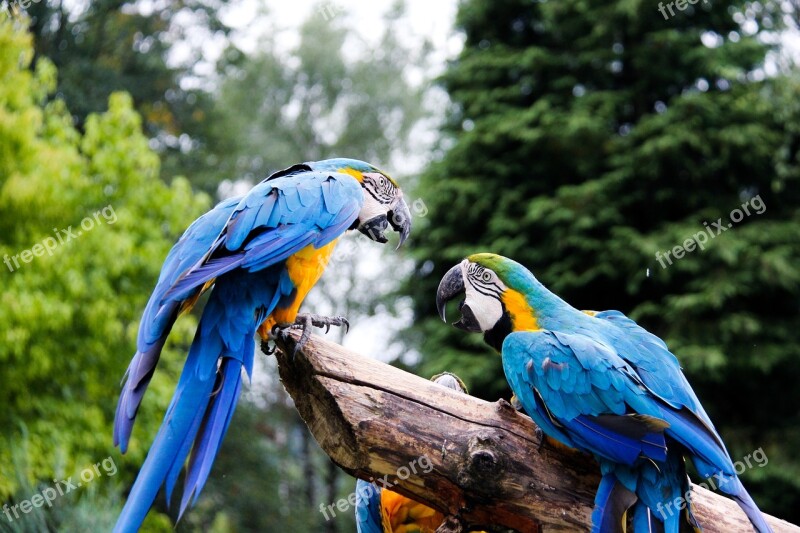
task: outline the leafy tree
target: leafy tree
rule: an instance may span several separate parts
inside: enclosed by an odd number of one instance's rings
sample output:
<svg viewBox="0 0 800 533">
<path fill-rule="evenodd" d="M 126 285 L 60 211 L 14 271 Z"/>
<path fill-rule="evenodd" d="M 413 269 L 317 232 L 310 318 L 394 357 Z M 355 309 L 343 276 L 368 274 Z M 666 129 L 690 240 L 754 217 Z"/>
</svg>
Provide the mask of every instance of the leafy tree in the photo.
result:
<svg viewBox="0 0 800 533">
<path fill-rule="evenodd" d="M 110 93 L 124 90 L 132 96 L 135 107 L 143 117 L 144 130 L 161 157 L 167 176 L 179 174 L 191 177 L 196 166 L 206 161 L 194 153 L 207 134 L 209 111 L 213 102 L 204 87 L 209 82 L 197 66 L 204 64 L 202 44 L 211 40 L 226 41 L 230 30 L 220 19 L 220 14 L 228 4 L 228 0 L 191 0 L 144 2 L 111 0 L 93 0 L 82 4 L 59 1 L 28 2 L 29 28 L 34 37 L 34 66 L 40 57 L 49 59 L 58 68 L 58 87 L 54 96 L 65 101 L 78 129 L 82 130 L 89 114 L 104 111 Z"/>
<path fill-rule="evenodd" d="M 792 520 L 800 519 L 795 503 L 800 497 L 800 435 L 797 431 L 800 401 L 800 325 L 797 302 L 800 295 L 800 210 L 796 78 L 765 78 L 769 38 L 782 25 L 780 4 L 731 1 L 695 4 L 665 21 L 655 4 L 620 1 L 578 0 L 532 2 L 468 0 L 461 5 L 457 23 L 466 34 L 466 47 L 442 79 L 453 101 L 444 135 L 451 148 L 422 178 L 421 193 L 431 211 L 425 228 L 416 232 L 417 271 L 407 286 L 415 300 L 415 339 L 425 357 L 422 374 L 446 367 L 471 382 L 473 392 L 490 400 L 508 394 L 498 359 L 490 355 L 478 336 L 466 336 L 440 324 L 433 303 L 438 281 L 448 268 L 469 253 L 489 250 L 515 258 L 529 267 L 543 283 L 579 309 L 619 309 L 665 339 L 678 357 L 736 459 L 762 447 L 770 460 L 767 467 L 745 472 L 744 478 L 764 510 Z M 767 210 L 747 216 L 699 249 L 662 266 L 654 253 L 673 249 L 720 218 L 727 223 L 731 212 L 757 195 Z"/>
<path fill-rule="evenodd" d="M 141 461 L 169 400 L 168 380 L 174 382 L 196 321 L 181 319 L 164 356 L 164 372 L 155 378 L 127 458 L 122 458 L 111 446 L 111 429 L 120 379 L 134 350 L 138 318 L 157 277 L 163 259 L 172 243 L 192 219 L 210 206 L 207 196 L 193 194 L 186 180 L 177 178 L 169 186 L 159 179 L 159 157 L 149 149 L 130 97 L 122 92 L 111 95 L 108 112 L 88 115 L 83 135 L 74 128 L 69 111 L 61 100 L 46 101 L 56 87 L 57 71 L 47 59 L 40 59 L 34 70 L 28 70 L 33 57 L 32 39 L 16 21 L 0 20 L 0 181 L 0 252 L 4 290 L 0 310 L 0 383 L 0 403 L 5 407 L 0 414 L 0 499 L 13 503 L 32 496 L 25 488 L 48 486 L 110 456 L 120 468 L 120 478 L 129 479 Z M 101 492 L 122 486 L 121 479 L 93 481 Z"/>
</svg>

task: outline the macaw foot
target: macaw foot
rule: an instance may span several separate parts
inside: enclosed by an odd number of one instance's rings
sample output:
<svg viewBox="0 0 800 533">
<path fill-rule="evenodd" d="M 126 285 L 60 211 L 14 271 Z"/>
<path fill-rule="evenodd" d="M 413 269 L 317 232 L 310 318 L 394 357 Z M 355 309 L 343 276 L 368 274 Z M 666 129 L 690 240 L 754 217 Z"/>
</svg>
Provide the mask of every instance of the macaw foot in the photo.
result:
<svg viewBox="0 0 800 533">
<path fill-rule="evenodd" d="M 537 425 L 535 429 L 535 434 L 536 438 L 538 441 L 537 452 L 541 452 L 541 449 L 545 441 L 546 437 L 546 436 L 541 428 Z"/>
<path fill-rule="evenodd" d="M 340 316 L 328 317 L 312 314 L 298 314 L 296 320 L 293 324 L 283 325 L 280 324 L 273 327 L 271 333 L 275 337 L 284 337 L 288 335 L 288 331 L 292 329 L 302 329 L 301 337 L 295 345 L 292 356 L 294 358 L 298 352 L 306 344 L 310 337 L 312 327 L 326 328 L 326 333 L 330 331 L 330 326 L 345 327 L 345 332 L 349 332 L 349 321 L 345 318 Z"/>
<path fill-rule="evenodd" d="M 546 439 L 550 440 L 544 433 L 542 429 L 537 425 L 535 429 L 535 435 L 538 442 L 537 452 L 541 451 L 541 449 Z M 512 396 L 509 401 L 512 407 L 517 411 L 521 413 L 526 414 L 525 410 L 516 394 L 512 394 Z"/>
<path fill-rule="evenodd" d="M 275 345 L 270 346 L 269 341 L 265 339 L 262 339 L 261 342 L 260 347 L 262 352 L 266 355 L 273 355 L 275 352 L 277 348 Z"/>
<path fill-rule="evenodd" d="M 513 408 L 517 411 L 523 412 L 524 414 L 524 409 L 516 394 L 512 394 L 512 395 L 509 401 Z"/>
</svg>

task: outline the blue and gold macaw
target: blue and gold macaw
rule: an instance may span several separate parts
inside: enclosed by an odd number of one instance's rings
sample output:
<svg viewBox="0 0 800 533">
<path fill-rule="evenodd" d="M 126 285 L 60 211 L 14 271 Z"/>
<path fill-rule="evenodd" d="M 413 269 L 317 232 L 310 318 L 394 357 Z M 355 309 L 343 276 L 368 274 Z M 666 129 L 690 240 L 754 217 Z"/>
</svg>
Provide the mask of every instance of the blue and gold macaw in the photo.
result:
<svg viewBox="0 0 800 533">
<path fill-rule="evenodd" d="M 434 533 L 443 522 L 445 518 L 443 514 L 427 506 L 393 491 L 382 488 L 375 484 L 359 479 L 356 485 L 356 520 L 358 533 Z M 440 385 L 462 393 L 467 394 L 467 387 L 457 375 L 447 372 L 434 376 L 431 380 Z"/>
<path fill-rule="evenodd" d="M 460 305 L 461 318 L 453 325 L 467 331 L 483 333 L 486 342 L 501 353 L 504 371 L 510 387 L 525 410 L 547 435 L 569 446 L 593 454 L 600 463 L 602 476 L 592 517 L 594 532 L 624 531 L 625 513 L 633 506 L 634 531 L 678 533 L 690 485 L 685 471 L 684 456 L 688 455 L 703 478 L 713 477 L 719 488 L 737 501 L 759 533 L 772 531 L 740 481 L 725 446 L 666 344 L 618 311 L 581 312 L 545 288 L 525 267 L 510 259 L 492 254 L 473 254 L 447 272 L 437 290 L 437 308 L 444 321 L 446 303 L 462 293 L 466 296 Z M 699 527 L 690 510 L 686 509 L 687 518 L 695 528 Z"/>
<path fill-rule="evenodd" d="M 364 162 L 343 158 L 296 165 L 271 175 L 240 198 L 226 200 L 195 221 L 172 248 L 141 319 L 136 352 L 127 371 L 116 414 L 113 442 L 125 453 L 137 412 L 167 337 L 178 315 L 192 307 L 204 291 L 211 290 L 170 406 L 114 529 L 119 532 L 137 531 L 162 485 L 166 485 L 168 502 L 179 474 L 189 456 L 179 515 L 196 500 L 205 483 L 233 413 L 240 392 L 243 368 L 250 378 L 253 367 L 256 331 L 266 340 L 274 327 L 303 326 L 301 342 L 308 337 L 310 325 L 346 325 L 346 320 L 297 314 L 302 301 L 323 273 L 338 239 L 349 229 L 358 229 L 376 242 L 387 243 L 384 232 L 390 224 L 400 235 L 400 245 L 409 236 L 411 217 L 399 186 L 387 174 Z"/>
</svg>

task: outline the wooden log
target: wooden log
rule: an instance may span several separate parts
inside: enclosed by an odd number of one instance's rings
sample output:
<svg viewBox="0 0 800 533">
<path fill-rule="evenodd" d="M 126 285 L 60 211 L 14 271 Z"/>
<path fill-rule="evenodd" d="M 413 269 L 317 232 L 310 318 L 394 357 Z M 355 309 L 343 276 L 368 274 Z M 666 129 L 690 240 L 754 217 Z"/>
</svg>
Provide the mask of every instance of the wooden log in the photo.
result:
<svg viewBox="0 0 800 533">
<path fill-rule="evenodd" d="M 439 531 L 460 531 L 501 526 L 522 532 L 587 531 L 590 526 L 594 495 L 599 481 L 598 467 L 591 457 L 544 440 L 534 422 L 503 400 L 491 403 L 444 388 L 430 381 L 344 349 L 339 345 L 315 336 L 292 358 L 297 335 L 293 334 L 279 343 L 277 354 L 280 378 L 317 442 L 336 464 L 355 477 L 389 484 L 389 488 L 443 512 L 449 519 Z M 697 517 L 706 533 L 724 533 L 753 531 L 745 515 L 732 500 L 695 486 L 692 499 Z M 776 532 L 800 533 L 799 527 L 768 515 L 767 520 Z M 327 502 L 329 512 L 336 514 L 335 502 Z"/>
</svg>

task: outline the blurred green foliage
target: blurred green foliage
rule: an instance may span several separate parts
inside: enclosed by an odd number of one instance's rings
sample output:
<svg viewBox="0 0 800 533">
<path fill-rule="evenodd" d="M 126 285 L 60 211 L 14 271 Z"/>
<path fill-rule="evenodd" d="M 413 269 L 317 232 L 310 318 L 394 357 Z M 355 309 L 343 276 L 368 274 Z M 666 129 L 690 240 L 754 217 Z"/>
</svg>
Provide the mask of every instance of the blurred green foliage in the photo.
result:
<svg viewBox="0 0 800 533">
<path fill-rule="evenodd" d="M 159 161 L 141 132 L 141 121 L 126 93 L 112 94 L 107 112 L 89 115 L 83 135 L 74 128 L 69 113 L 61 100 L 44 103 L 55 87 L 56 71 L 50 62 L 40 58 L 34 72 L 28 69 L 33 56 L 31 38 L 19 22 L 0 21 L 0 167 L 0 256 L 4 258 L 2 304 L 0 308 L 0 403 L 5 407 L 0 414 L 0 499 L 27 497 L 19 480 L 31 485 L 65 477 L 112 454 L 110 432 L 120 380 L 134 347 L 138 319 L 170 244 L 192 219 L 210 206 L 208 196 L 194 194 L 185 179 L 176 179 L 168 186 L 159 177 Z M 165 370 L 154 384 L 149 407 L 141 416 L 139 434 L 153 432 L 170 397 L 166 377 L 176 378 L 178 358 L 184 353 L 194 323 L 191 319 L 180 322 L 165 355 Z M 144 457 L 146 441 L 136 438 L 125 461 L 115 454 L 119 467 L 130 472 Z M 25 472 L 14 471 L 20 460 Z"/>
<path fill-rule="evenodd" d="M 110 93 L 126 90 L 131 96 L 136 110 L 143 116 L 143 129 L 161 158 L 166 175 L 182 174 L 192 179 L 191 169 L 204 160 L 188 156 L 192 148 L 203 143 L 211 126 L 209 113 L 212 106 L 210 94 L 201 86 L 198 66 L 203 64 L 203 46 L 210 41 L 226 41 L 231 30 L 221 19 L 221 11 L 229 4 L 228 0 L 179 0 L 148 2 L 109 0 L 93 0 L 81 3 L 38 1 L 30 4 L 25 10 L 29 17 L 29 30 L 34 38 L 34 63 L 41 57 L 55 64 L 58 70 L 58 86 L 52 96 L 66 102 L 78 130 L 82 132 L 88 115 L 105 110 Z"/>
<path fill-rule="evenodd" d="M 139 415 L 129 451 L 124 457 L 111 447 L 111 427 L 121 378 L 134 349 L 138 320 L 169 247 L 192 219 L 211 205 L 208 196 L 194 193 L 185 178 L 170 178 L 177 171 L 191 177 L 192 184 L 215 194 L 222 179 L 243 187 L 290 163 L 342 154 L 385 163 L 406 146 L 411 128 L 422 115 L 422 87 L 407 82 L 405 69 L 424 65 L 424 45 L 412 50 L 395 40 L 404 11 L 400 3 L 387 14 L 380 46 L 344 60 L 348 27 L 344 17 L 327 20 L 316 9 L 301 28 L 299 46 L 281 55 L 268 31 L 253 57 L 231 47 L 219 63 L 219 90 L 179 93 L 181 72 L 165 66 L 170 43 L 163 39 L 178 6 L 166 16 L 140 16 L 129 3 L 97 1 L 72 14 L 59 4 L 32 4 L 28 19 L 3 23 L 0 42 L 0 257 L 9 256 L 0 320 L 0 382 L 0 398 L 8 407 L 0 418 L 0 501 L 14 505 L 111 454 L 121 469 L 111 480 L 101 479 L 9 524 L 0 513 L 0 531 L 108 530 L 114 522 L 172 394 L 197 319 L 193 314 L 179 320 Z M 354 529 L 352 511 L 326 522 L 318 507 L 347 496 L 355 486 L 319 450 L 286 396 L 268 359 L 260 358 L 258 382 L 240 405 L 201 500 L 177 527 L 182 531 L 345 531 Z M 353 264 L 343 260 L 336 265 L 337 286 L 320 287 L 318 302 L 353 317 L 370 306 L 381 291 L 369 291 L 370 302 L 343 297 L 356 284 Z M 162 495 L 146 521 L 146 531 L 174 530 Z M 76 236 L 26 263 L 20 254 L 69 229 Z M 192 141 L 186 151 L 165 149 L 164 142 L 187 131 Z M 184 112 L 200 120 L 202 132 L 180 119 Z M 90 231 L 80 229 L 82 220 L 99 215 Z M 128 88 L 132 95 L 112 91 Z"/>
<path fill-rule="evenodd" d="M 415 299 L 415 328 L 409 335 L 424 353 L 423 375 L 446 369 L 463 376 L 474 394 L 492 400 L 509 395 L 498 358 L 476 337 L 443 325 L 437 316 L 433 296 L 443 272 L 469 253 L 491 251 L 515 258 L 530 268 L 544 284 L 579 309 L 619 309 L 665 339 L 680 360 L 735 459 L 763 446 L 770 465 L 746 472 L 743 478 L 763 510 L 797 522 L 800 497 L 800 294 L 800 151 L 797 70 L 765 77 L 766 56 L 783 19 L 780 4 L 733 1 L 695 4 L 666 22 L 653 2 L 570 0 L 548 2 L 467 0 L 461 4 L 457 23 L 466 34 L 466 47 L 441 80 L 452 99 L 441 158 L 422 178 L 420 193 L 431 210 L 424 227 L 415 228 L 416 273 L 406 287 Z M 672 249 L 730 212 L 757 194 L 767 209 L 745 219 L 698 250 L 662 268 L 654 254 Z"/>
</svg>

